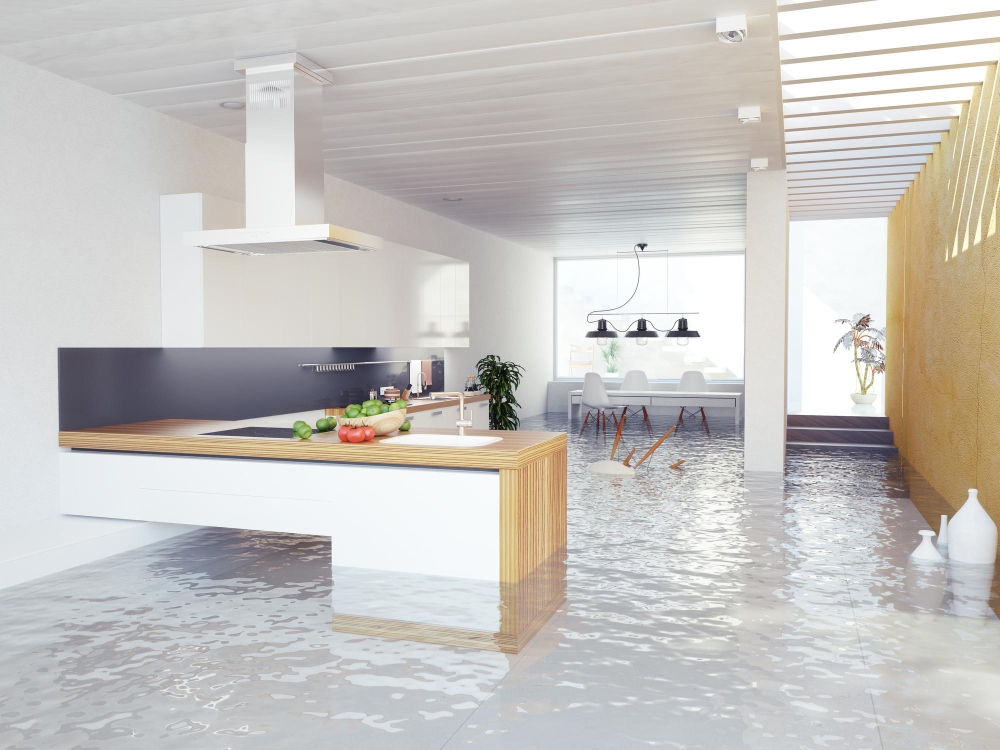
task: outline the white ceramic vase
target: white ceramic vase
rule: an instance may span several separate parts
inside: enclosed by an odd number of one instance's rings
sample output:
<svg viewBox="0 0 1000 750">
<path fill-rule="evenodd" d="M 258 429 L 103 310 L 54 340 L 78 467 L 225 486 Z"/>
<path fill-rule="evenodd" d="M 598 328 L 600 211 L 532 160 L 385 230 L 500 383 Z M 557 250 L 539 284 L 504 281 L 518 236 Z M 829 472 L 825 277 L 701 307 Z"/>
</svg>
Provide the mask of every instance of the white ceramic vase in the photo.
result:
<svg viewBox="0 0 1000 750">
<path fill-rule="evenodd" d="M 921 535 L 922 539 L 918 547 L 910 555 L 911 560 L 919 562 L 924 562 L 935 563 L 944 561 L 943 557 L 931 541 L 931 537 L 935 535 L 932 530 L 922 530 L 918 532 Z"/>
<path fill-rule="evenodd" d="M 870 393 L 864 394 L 860 393 L 852 393 L 851 397 L 855 404 L 872 404 L 876 398 L 876 393 Z"/>
<path fill-rule="evenodd" d="M 978 500 L 978 490 L 970 488 L 967 500 L 962 507 L 952 518 L 948 526 L 948 553 L 951 560 L 964 563 L 981 564 L 992 564 L 996 561 L 998 539 L 997 526 Z"/>
<path fill-rule="evenodd" d="M 945 554 L 949 543 L 948 538 L 948 517 L 945 513 L 940 516 L 940 525 L 936 544 L 937 548 Z"/>
</svg>

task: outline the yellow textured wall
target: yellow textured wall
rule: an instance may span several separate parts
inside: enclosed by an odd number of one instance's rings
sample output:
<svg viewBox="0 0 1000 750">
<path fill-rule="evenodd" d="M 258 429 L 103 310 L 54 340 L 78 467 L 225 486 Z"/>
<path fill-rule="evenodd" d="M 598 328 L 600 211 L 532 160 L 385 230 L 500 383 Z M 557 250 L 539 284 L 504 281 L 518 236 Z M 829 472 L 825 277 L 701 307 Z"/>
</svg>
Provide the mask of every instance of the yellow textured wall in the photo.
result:
<svg viewBox="0 0 1000 750">
<path fill-rule="evenodd" d="M 982 88 L 954 124 L 889 218 L 888 243 L 886 408 L 899 450 L 950 504 L 959 508 L 970 487 L 979 487 L 982 501 L 996 521 L 1000 521 L 1000 236 L 998 232 L 998 183 L 1000 179 L 1000 81 L 993 65 Z"/>
</svg>

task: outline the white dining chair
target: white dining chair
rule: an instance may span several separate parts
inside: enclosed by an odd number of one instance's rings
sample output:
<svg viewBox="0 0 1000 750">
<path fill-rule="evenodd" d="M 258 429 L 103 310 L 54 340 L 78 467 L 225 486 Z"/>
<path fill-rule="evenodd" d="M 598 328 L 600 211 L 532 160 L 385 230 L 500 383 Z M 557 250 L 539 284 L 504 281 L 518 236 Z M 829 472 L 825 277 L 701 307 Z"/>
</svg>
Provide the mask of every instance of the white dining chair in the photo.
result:
<svg viewBox="0 0 1000 750">
<path fill-rule="evenodd" d="M 703 373 L 696 370 L 688 370 L 683 373 L 678 384 L 677 392 L 699 393 L 707 391 L 707 383 Z M 688 407 L 681 407 L 678 422 L 682 422 Z M 698 407 L 704 422 L 706 419 L 703 407 Z"/>
<path fill-rule="evenodd" d="M 621 388 L 622 391 L 652 391 L 646 372 L 641 370 L 630 370 L 625 374 Z M 644 419 L 648 420 L 648 414 L 644 405 L 637 408 L 631 408 L 626 407 L 626 413 L 638 415 L 641 411 Z"/>
<path fill-rule="evenodd" d="M 615 406 L 609 399 L 603 380 L 598 373 L 589 372 L 584 374 L 583 390 L 581 400 L 582 407 L 588 409 L 581 430 L 587 425 L 592 409 L 596 412 L 595 422 L 599 425 L 603 418 L 606 427 L 606 420 L 605 411 L 611 408 L 614 422 L 617 425 L 617 419 L 614 412 Z"/>
</svg>

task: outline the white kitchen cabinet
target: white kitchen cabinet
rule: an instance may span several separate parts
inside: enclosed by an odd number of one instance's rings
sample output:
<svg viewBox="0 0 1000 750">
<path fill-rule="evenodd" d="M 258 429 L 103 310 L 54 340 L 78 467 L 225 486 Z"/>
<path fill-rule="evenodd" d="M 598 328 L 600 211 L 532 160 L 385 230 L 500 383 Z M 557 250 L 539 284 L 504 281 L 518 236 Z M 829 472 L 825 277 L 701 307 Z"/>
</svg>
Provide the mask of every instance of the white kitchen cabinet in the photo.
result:
<svg viewBox="0 0 1000 750">
<path fill-rule="evenodd" d="M 456 423 L 458 419 L 458 405 L 453 406 L 445 406 L 429 410 L 424 410 L 407 415 L 407 419 L 411 422 L 412 427 L 421 429 L 440 428 L 446 429 L 451 428 L 457 430 Z"/>
<path fill-rule="evenodd" d="M 470 419 L 472 420 L 474 429 L 489 429 L 489 402 L 485 401 L 481 401 L 472 404 L 467 407 L 467 411 L 471 412 Z"/>
</svg>

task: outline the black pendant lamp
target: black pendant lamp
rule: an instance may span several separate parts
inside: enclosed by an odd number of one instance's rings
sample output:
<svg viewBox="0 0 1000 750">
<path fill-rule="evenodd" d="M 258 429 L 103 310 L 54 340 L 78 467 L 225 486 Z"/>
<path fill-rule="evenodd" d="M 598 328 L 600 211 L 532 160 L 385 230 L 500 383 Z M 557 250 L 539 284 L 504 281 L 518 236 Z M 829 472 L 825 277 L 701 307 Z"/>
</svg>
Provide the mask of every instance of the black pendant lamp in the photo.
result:
<svg viewBox="0 0 1000 750">
<path fill-rule="evenodd" d="M 629 331 L 625 334 L 626 338 L 636 339 L 635 343 L 639 346 L 646 346 L 648 338 L 657 338 L 658 334 L 654 330 L 650 330 L 647 326 L 647 320 L 641 317 L 637 321 L 637 329 Z"/>
<path fill-rule="evenodd" d="M 688 338 L 700 337 L 698 330 L 689 329 L 687 318 L 681 316 L 675 324 L 677 329 L 673 328 L 666 334 L 667 338 L 676 339 L 679 346 L 684 346 L 688 345 Z"/>
<path fill-rule="evenodd" d="M 617 338 L 618 336 L 614 330 L 610 330 L 606 319 L 602 318 L 598 321 L 597 330 L 588 331 L 585 336 L 587 338 L 596 338 L 598 346 L 605 346 L 608 338 Z"/>
</svg>

